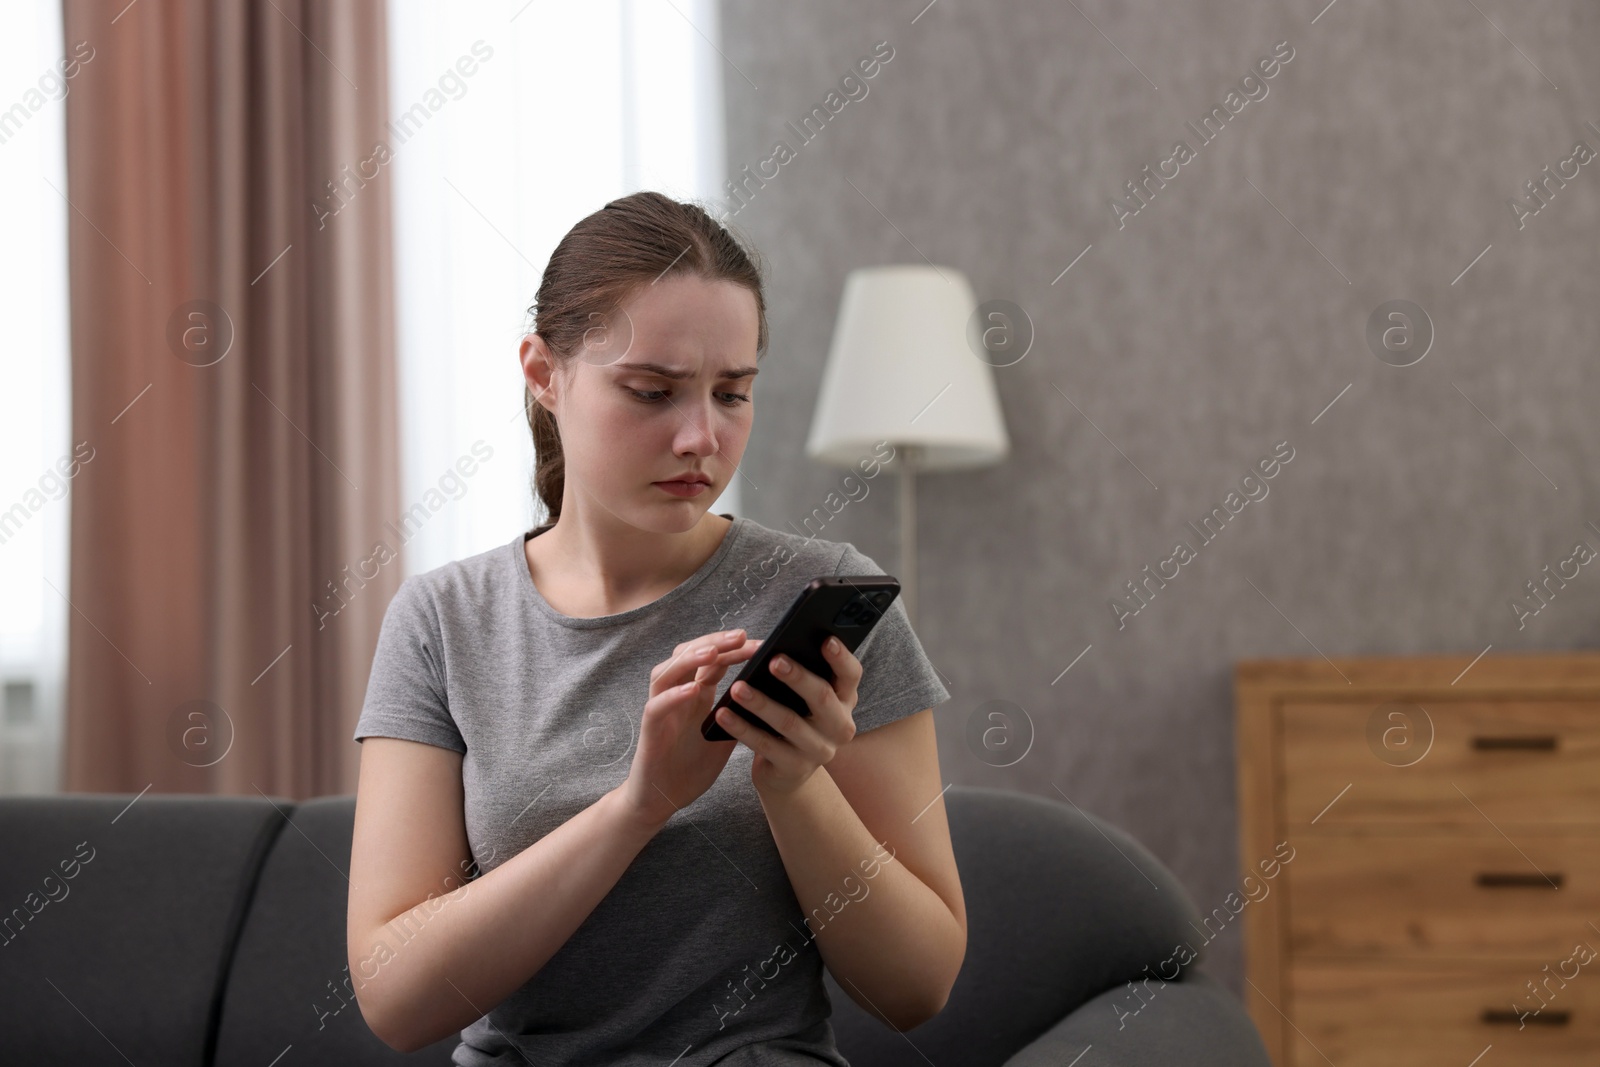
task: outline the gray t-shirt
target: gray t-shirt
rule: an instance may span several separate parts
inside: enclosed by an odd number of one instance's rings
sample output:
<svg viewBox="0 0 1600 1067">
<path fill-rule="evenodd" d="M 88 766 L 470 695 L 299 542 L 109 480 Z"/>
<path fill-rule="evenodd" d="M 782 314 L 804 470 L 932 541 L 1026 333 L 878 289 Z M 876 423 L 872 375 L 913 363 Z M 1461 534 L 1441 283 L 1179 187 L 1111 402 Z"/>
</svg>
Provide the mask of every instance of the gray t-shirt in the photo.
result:
<svg viewBox="0 0 1600 1067">
<path fill-rule="evenodd" d="M 409 739 L 461 752 L 466 832 L 478 870 L 487 872 L 534 843 L 626 780 L 652 668 L 684 640 L 742 626 L 752 638 L 765 639 L 802 588 L 817 575 L 882 575 L 883 569 L 851 545 L 779 531 L 739 516 L 714 554 L 687 580 L 651 604 L 607 616 L 578 618 L 556 612 L 534 586 L 523 552 L 528 531 L 505 545 L 406 579 L 386 611 L 355 739 L 376 735 Z M 718 1067 L 847 1063 L 835 1046 L 821 957 L 794 893 L 750 777 L 752 751 L 741 742 L 710 789 L 671 817 L 561 949 L 517 991 L 463 1031 L 452 1061 L 462 1067 L 502 1064 Z M 949 699 L 898 600 L 855 652 L 864 667 L 855 713 L 858 735 Z M 718 685 L 719 697 L 743 665 L 733 665 Z"/>
</svg>

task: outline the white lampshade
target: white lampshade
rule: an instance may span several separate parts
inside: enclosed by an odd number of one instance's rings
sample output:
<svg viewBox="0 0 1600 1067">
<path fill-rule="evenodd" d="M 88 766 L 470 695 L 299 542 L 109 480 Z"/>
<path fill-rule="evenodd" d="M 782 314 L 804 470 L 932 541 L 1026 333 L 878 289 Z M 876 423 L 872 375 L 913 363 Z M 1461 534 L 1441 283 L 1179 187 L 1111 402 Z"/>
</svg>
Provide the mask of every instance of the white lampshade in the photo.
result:
<svg viewBox="0 0 1600 1067">
<path fill-rule="evenodd" d="M 924 470 L 980 466 L 999 461 L 1010 449 L 990 365 L 968 345 L 968 326 L 977 304 L 965 274 L 948 266 L 896 265 L 856 269 L 846 281 L 806 449 L 808 456 L 828 464 L 849 467 L 872 455 L 878 441 L 920 448 L 915 466 Z"/>
</svg>

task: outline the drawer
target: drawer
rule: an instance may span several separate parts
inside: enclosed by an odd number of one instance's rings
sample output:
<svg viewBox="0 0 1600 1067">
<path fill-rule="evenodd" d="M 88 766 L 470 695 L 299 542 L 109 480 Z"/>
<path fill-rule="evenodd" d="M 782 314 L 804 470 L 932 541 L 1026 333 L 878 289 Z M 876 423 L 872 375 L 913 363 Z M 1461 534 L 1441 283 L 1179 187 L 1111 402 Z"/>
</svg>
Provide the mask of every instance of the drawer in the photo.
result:
<svg viewBox="0 0 1600 1067">
<path fill-rule="evenodd" d="M 1449 957 L 1536 957 L 1547 960 L 1565 959 L 1576 941 L 1591 940 L 1600 947 L 1600 932 L 1587 924 L 1600 919 L 1600 834 L 1515 833 L 1515 846 L 1487 826 L 1470 836 L 1427 836 L 1405 833 L 1315 833 L 1298 838 L 1293 861 L 1285 866 L 1289 948 L 1295 955 Z"/>
<path fill-rule="evenodd" d="M 1577 975 L 1562 987 L 1551 978 L 1544 1007 L 1520 1029 L 1515 1009 L 1530 1011 L 1540 1005 L 1524 984 L 1555 971 L 1571 954 L 1563 956 L 1489 968 L 1303 965 L 1290 969 L 1287 1012 L 1300 1032 L 1288 1028 L 1286 1064 L 1298 1067 L 1408 1067 L 1506 1067 L 1595 1067 L 1600 1051 L 1600 958 L 1585 965 L 1566 964 L 1565 971 Z M 1492 1022 L 1484 1019 L 1485 1010 L 1497 1013 Z M 1480 1062 L 1478 1058 L 1492 1044 L 1493 1049 Z"/>
<path fill-rule="evenodd" d="M 1600 826 L 1600 700 L 1453 700 L 1441 698 L 1419 697 L 1402 703 L 1424 709 L 1410 723 L 1398 718 L 1388 727 L 1388 710 L 1402 701 L 1283 701 L 1276 710 L 1280 733 L 1283 818 L 1290 826 L 1316 823 L 1320 827 L 1424 822 L 1465 826 L 1544 824 Z"/>
</svg>

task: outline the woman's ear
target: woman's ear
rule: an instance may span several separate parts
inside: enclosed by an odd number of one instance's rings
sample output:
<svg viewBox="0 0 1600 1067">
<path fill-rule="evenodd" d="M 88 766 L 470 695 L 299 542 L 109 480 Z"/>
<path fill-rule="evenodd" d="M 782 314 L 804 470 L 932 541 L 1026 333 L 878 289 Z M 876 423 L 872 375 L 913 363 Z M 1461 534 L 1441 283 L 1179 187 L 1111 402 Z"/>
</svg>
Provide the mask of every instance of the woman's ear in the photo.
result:
<svg viewBox="0 0 1600 1067">
<path fill-rule="evenodd" d="M 537 402 L 554 413 L 556 395 L 553 388 L 556 383 L 556 363 L 545 340 L 535 332 L 524 335 L 519 348 L 519 356 L 525 381 Z"/>
</svg>

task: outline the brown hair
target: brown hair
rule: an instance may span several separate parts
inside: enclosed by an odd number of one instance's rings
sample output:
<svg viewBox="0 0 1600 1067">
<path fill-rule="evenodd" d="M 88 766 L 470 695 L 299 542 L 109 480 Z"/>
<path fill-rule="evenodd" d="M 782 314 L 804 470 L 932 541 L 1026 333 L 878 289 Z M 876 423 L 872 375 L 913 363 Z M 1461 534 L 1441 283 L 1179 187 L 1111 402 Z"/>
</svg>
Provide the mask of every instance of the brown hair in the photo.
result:
<svg viewBox="0 0 1600 1067">
<path fill-rule="evenodd" d="M 748 288 L 755 297 L 758 315 L 757 360 L 767 350 L 768 334 L 760 257 L 695 202 L 681 202 L 654 191 L 640 191 L 610 202 L 573 226 L 553 250 L 529 312 L 533 332 L 543 339 L 560 366 L 567 367 L 596 321 L 605 322 L 638 288 L 664 276 L 694 275 L 709 280 L 727 280 Z M 532 487 L 549 512 L 546 525 L 559 519 L 566 471 L 559 429 L 553 413 L 541 404 L 525 383 L 525 410 L 537 458 Z"/>
</svg>

